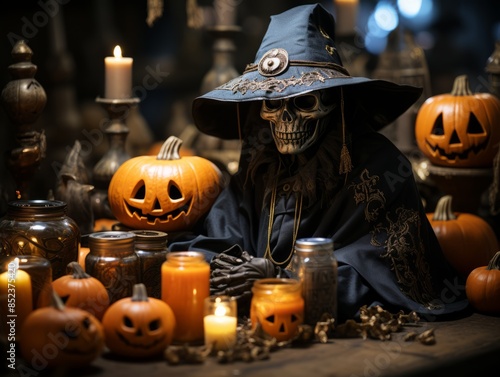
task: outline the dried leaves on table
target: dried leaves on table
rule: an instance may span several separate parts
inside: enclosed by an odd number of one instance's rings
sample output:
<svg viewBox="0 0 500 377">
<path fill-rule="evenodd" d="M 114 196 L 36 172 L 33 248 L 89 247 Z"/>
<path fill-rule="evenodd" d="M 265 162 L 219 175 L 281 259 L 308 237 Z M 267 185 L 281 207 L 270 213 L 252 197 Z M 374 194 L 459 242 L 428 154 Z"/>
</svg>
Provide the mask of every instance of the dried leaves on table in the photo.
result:
<svg viewBox="0 0 500 377">
<path fill-rule="evenodd" d="M 415 325 L 421 320 L 415 311 L 406 314 L 402 311 L 392 314 L 379 306 L 370 307 L 364 306 L 360 308 L 360 322 L 351 319 L 342 324 L 335 326 L 333 317 L 325 313 L 322 318 L 314 327 L 304 324 L 300 326 L 298 334 L 292 339 L 288 341 L 279 342 L 273 337 L 266 333 L 258 323 L 253 329 L 249 319 L 245 319 L 238 327 L 236 344 L 232 349 L 225 351 L 216 351 L 210 346 L 191 346 L 187 344 L 178 346 L 169 346 L 165 351 L 165 358 L 170 365 L 187 364 L 196 364 L 203 363 L 208 356 L 215 356 L 220 363 L 228 363 L 238 361 L 244 361 L 248 362 L 268 359 L 271 353 L 278 349 L 311 343 L 328 343 L 331 338 L 354 338 L 359 337 L 366 339 L 390 340 L 392 333 L 401 331 L 405 325 Z M 403 339 L 409 341 L 417 340 L 423 344 L 428 345 L 435 343 L 434 329 L 429 329 L 419 334 L 414 331 L 408 332 Z"/>
</svg>

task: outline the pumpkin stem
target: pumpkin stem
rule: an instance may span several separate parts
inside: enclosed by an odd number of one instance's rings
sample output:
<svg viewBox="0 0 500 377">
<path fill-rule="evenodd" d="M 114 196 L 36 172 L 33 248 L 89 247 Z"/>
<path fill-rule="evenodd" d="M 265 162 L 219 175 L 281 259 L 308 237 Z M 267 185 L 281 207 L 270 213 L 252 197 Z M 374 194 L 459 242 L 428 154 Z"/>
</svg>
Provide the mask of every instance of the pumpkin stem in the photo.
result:
<svg viewBox="0 0 500 377">
<path fill-rule="evenodd" d="M 157 160 L 177 160 L 181 158 L 179 152 L 183 141 L 175 136 L 170 136 L 163 144 L 157 156 Z"/>
<path fill-rule="evenodd" d="M 445 221 L 454 220 L 457 218 L 452 209 L 452 195 L 446 195 L 441 197 L 438 202 L 432 219 L 435 221 Z"/>
<path fill-rule="evenodd" d="M 86 273 L 78 262 L 74 261 L 68 264 L 66 270 L 67 274 L 71 274 L 74 279 L 82 279 L 89 278 L 92 276 L 87 273 Z"/>
<path fill-rule="evenodd" d="M 469 83 L 467 75 L 462 75 L 457 77 L 456 76 L 451 93 L 451 95 L 458 96 L 469 96 L 473 95 L 472 91 L 470 89 Z"/>
<path fill-rule="evenodd" d="M 133 287 L 133 292 L 131 300 L 134 301 L 148 301 L 149 299 L 147 293 L 146 286 L 142 283 L 138 283 L 140 284 L 135 284 Z"/>
<path fill-rule="evenodd" d="M 63 311 L 65 310 L 65 305 L 58 294 L 57 294 L 55 290 L 52 290 L 51 303 L 52 306 L 58 310 Z"/>
<path fill-rule="evenodd" d="M 485 268 L 488 270 L 500 270 L 500 251 L 497 251 L 488 264 L 489 265 Z"/>
</svg>

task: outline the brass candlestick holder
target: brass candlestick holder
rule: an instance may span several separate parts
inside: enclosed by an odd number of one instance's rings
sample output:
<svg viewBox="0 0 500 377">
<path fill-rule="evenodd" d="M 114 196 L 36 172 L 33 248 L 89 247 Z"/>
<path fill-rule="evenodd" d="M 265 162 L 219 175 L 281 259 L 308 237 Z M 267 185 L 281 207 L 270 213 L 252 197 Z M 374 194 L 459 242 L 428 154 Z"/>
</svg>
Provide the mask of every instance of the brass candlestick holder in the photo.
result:
<svg viewBox="0 0 500 377">
<path fill-rule="evenodd" d="M 140 99 L 135 97 L 121 99 L 101 98 L 99 97 L 95 100 L 105 109 L 108 114 L 108 121 L 104 126 L 104 132 L 108 141 L 109 149 L 93 168 L 93 184 L 95 188 L 92 198 L 92 208 L 95 219 L 102 218 L 114 218 L 108 202 L 108 189 L 111 178 L 121 164 L 131 157 L 125 147 L 129 131 L 126 120 L 130 113 L 131 109 L 139 104 Z"/>
</svg>

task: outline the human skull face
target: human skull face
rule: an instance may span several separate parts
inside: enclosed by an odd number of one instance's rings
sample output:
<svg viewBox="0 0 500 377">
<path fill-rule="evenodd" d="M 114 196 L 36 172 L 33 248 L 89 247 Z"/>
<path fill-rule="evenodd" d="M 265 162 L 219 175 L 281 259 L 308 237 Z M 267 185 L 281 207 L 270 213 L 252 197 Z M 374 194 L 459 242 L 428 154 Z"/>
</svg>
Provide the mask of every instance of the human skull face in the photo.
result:
<svg viewBox="0 0 500 377">
<path fill-rule="evenodd" d="M 283 154 L 297 154 L 304 151 L 316 142 L 323 133 L 326 127 L 326 123 L 327 115 L 330 114 L 337 105 L 327 93 L 326 91 L 320 90 L 290 98 L 274 100 L 264 100 L 262 105 L 260 114 L 263 119 L 269 121 L 276 146 L 279 152 Z"/>
</svg>

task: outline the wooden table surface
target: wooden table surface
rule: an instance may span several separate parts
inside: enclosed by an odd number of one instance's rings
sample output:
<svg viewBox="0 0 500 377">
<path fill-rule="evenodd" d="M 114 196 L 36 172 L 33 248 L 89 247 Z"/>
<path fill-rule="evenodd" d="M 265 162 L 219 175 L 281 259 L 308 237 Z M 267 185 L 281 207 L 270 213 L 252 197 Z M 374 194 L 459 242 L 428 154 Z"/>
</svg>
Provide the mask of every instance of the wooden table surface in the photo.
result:
<svg viewBox="0 0 500 377">
<path fill-rule="evenodd" d="M 417 327 L 405 327 L 402 332 L 392 333 L 392 339 L 387 341 L 360 338 L 332 339 L 326 344 L 313 343 L 304 348 L 295 347 L 282 348 L 271 353 L 270 358 L 266 360 L 247 362 L 239 361 L 226 364 L 219 363 L 215 357 L 208 357 L 203 364 L 192 364 L 170 365 L 165 360 L 147 361 L 142 362 L 117 360 L 105 354 L 86 368 L 70 371 L 58 370 L 41 372 L 38 376 L 90 376 L 151 377 L 155 376 L 221 377 L 246 376 L 251 377 L 334 377 L 417 376 L 473 376 L 477 377 L 500 376 L 500 317 L 482 315 L 475 313 L 463 318 L 440 322 L 419 322 Z M 415 330 L 419 333 L 431 328 L 435 330 L 436 343 L 432 345 L 424 345 L 417 341 L 405 341 L 404 336 L 407 332 Z M 22 374 L 7 371 L 1 375 L 14 376 L 22 376 Z"/>
</svg>

